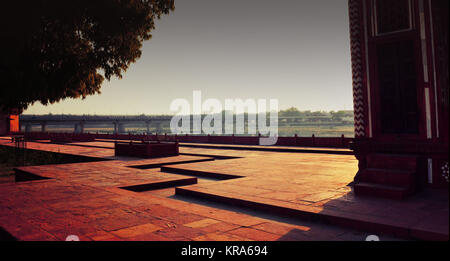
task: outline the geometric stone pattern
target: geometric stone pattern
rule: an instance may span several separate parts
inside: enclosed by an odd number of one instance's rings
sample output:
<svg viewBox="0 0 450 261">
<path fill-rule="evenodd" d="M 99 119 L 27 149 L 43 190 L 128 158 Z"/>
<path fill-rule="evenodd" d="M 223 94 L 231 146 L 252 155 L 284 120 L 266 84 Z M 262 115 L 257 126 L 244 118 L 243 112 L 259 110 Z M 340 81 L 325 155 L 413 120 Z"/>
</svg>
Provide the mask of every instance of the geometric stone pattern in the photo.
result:
<svg viewBox="0 0 450 261">
<path fill-rule="evenodd" d="M 355 138 L 365 137 L 365 121 L 364 114 L 365 112 L 364 91 L 365 86 L 363 80 L 364 70 L 362 53 L 363 51 L 363 32 L 361 24 L 362 18 L 362 11 L 361 0 L 349 0 L 349 12 L 350 34 L 351 59 L 352 65 L 353 94 L 354 112 Z"/>
<path fill-rule="evenodd" d="M 285 153 L 245 150 L 190 148 L 180 147 L 180 156 L 154 159 L 116 158 L 112 156 L 114 152 L 112 143 L 97 142 L 62 145 L 28 142 L 28 147 L 49 151 L 57 151 L 112 160 L 84 163 L 24 167 L 19 169 L 51 179 L 0 184 L 0 226 L 19 240 L 64 240 L 66 236 L 74 234 L 85 240 L 225 240 L 364 240 L 367 233 L 331 224 L 318 223 L 295 218 L 288 221 L 279 219 L 276 211 L 268 210 L 262 215 L 248 214 L 237 211 L 232 207 L 219 208 L 214 205 L 202 205 L 173 195 L 175 188 L 168 188 L 156 191 L 138 192 L 127 190 L 121 187 L 196 178 L 199 184 L 177 187 L 189 191 L 195 191 L 218 197 L 230 198 L 298 210 L 318 215 L 343 218 L 371 218 L 371 222 L 401 221 L 405 227 L 414 228 L 416 232 L 429 233 L 418 238 L 425 238 L 437 231 L 448 231 L 448 200 L 439 201 L 429 197 L 411 202 L 394 202 L 376 199 L 356 199 L 347 184 L 352 181 L 358 163 L 352 155 L 341 155 L 305 153 Z M 161 172 L 161 168 L 172 168 L 195 172 L 201 171 L 243 177 L 227 180 L 206 180 L 192 175 Z M 231 159 L 213 160 L 213 156 L 227 156 Z M 0 144 L 13 145 L 8 140 L 0 138 Z M 268 218 L 272 213 L 277 218 Z M 386 238 L 384 233 L 379 234 Z"/>
</svg>

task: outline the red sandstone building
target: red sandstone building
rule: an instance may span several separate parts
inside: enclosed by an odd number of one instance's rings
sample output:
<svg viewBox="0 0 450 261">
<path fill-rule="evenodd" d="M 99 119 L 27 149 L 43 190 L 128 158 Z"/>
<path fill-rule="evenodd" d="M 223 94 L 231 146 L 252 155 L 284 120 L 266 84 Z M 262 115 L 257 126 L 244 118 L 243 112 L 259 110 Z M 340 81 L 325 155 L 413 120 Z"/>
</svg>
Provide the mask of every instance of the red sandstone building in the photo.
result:
<svg viewBox="0 0 450 261">
<path fill-rule="evenodd" d="M 448 187 L 448 182 L 443 179 L 443 168 L 448 167 L 449 147 L 448 121 L 449 117 L 449 70 L 448 66 L 449 32 L 449 0 L 349 0 L 355 122 L 355 138 L 352 147 L 359 162 L 359 171 L 355 179 L 355 192 L 360 195 L 371 195 L 394 198 L 403 198 L 415 192 L 424 186 Z"/>
<path fill-rule="evenodd" d="M 15 132 L 19 132 L 19 113 L 14 110 L 7 114 L 3 112 L 0 111 L 0 136 L 3 135 L 7 135 Z"/>
</svg>

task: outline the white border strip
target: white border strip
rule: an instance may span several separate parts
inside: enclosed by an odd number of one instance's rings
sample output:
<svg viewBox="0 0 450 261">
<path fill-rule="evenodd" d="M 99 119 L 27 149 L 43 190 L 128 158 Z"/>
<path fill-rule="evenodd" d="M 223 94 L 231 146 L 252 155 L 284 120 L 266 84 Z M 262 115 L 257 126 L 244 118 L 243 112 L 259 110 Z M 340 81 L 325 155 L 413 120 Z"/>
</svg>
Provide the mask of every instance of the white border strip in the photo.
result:
<svg viewBox="0 0 450 261">
<path fill-rule="evenodd" d="M 432 58 L 433 73 L 434 95 L 435 108 L 436 120 L 435 118 L 436 126 L 436 137 L 438 138 L 440 137 L 439 126 L 439 122 L 438 101 L 437 84 L 436 63 L 435 56 L 434 37 L 433 22 L 432 9 L 432 5 L 431 0 L 428 0 L 429 13 L 430 25 L 431 40 Z"/>
<path fill-rule="evenodd" d="M 369 138 L 373 138 L 372 123 L 372 118 L 371 97 L 371 90 L 370 77 L 369 62 L 369 58 L 368 37 L 368 24 L 366 8 L 366 0 L 363 0 L 363 12 L 364 26 L 363 31 L 364 29 L 365 52 L 365 56 L 367 85 L 367 96 L 368 105 L 367 103 L 368 114 L 369 120 L 368 118 L 369 128 Z"/>
<path fill-rule="evenodd" d="M 429 184 L 433 184 L 433 172 L 432 168 L 433 166 L 433 162 L 431 158 L 429 158 L 428 161 L 428 182 Z"/>
<path fill-rule="evenodd" d="M 426 119 L 427 137 L 428 139 L 432 139 L 432 135 L 431 118 L 430 99 L 430 95 L 429 92 L 430 92 L 429 88 L 425 88 L 425 101 Z"/>
<path fill-rule="evenodd" d="M 420 36 L 421 40 L 422 56 L 423 70 L 424 78 L 424 82 L 427 83 L 429 82 L 428 67 L 427 43 L 426 40 L 425 19 L 424 8 L 424 0 L 419 0 L 419 6 L 420 26 Z"/>
</svg>

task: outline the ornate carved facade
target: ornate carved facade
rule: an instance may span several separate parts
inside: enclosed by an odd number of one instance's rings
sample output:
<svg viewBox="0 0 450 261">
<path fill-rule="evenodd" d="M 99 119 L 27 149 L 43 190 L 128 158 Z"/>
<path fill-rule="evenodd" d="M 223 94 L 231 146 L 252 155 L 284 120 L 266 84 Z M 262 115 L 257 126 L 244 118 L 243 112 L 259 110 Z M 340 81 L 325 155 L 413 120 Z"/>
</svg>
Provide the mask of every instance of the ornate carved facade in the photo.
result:
<svg viewBox="0 0 450 261">
<path fill-rule="evenodd" d="M 448 160 L 448 90 L 449 86 L 448 75 L 448 0 L 349 0 L 349 4 L 355 122 L 355 138 L 352 147 L 359 162 L 359 170 L 355 178 L 355 193 L 362 195 L 373 195 L 394 198 L 403 198 L 427 186 L 448 187 L 448 182 L 443 178 L 441 168 Z"/>
</svg>

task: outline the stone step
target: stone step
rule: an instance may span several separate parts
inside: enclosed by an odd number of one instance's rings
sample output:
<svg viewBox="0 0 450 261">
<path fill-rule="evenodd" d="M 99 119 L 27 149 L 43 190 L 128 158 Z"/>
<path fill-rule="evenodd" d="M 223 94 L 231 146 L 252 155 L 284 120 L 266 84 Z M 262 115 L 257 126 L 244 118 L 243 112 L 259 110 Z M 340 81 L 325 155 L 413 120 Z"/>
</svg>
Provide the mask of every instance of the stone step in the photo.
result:
<svg viewBox="0 0 450 261">
<path fill-rule="evenodd" d="M 395 154 L 390 154 L 375 153 L 367 155 L 367 167 L 370 168 L 381 169 L 404 170 L 416 171 L 417 165 L 417 156 L 413 155 Z"/>
<path fill-rule="evenodd" d="M 320 207 L 319 211 L 316 207 L 299 204 L 280 203 L 278 200 L 265 199 L 260 197 L 252 197 L 238 196 L 222 191 L 212 191 L 208 189 L 194 186 L 187 187 L 177 187 L 175 190 L 177 196 L 186 197 L 224 204 L 237 207 L 236 211 L 247 209 L 269 213 L 283 217 L 293 217 L 302 220 L 317 222 L 369 232 L 378 233 L 383 233 L 416 240 L 443 241 L 448 241 L 448 231 L 442 230 L 430 230 L 430 227 L 423 230 L 408 226 L 400 219 L 389 220 L 385 218 L 378 217 L 371 215 L 366 215 L 355 212 L 350 212 L 343 210 L 331 210 Z"/>
<path fill-rule="evenodd" d="M 363 182 L 381 184 L 394 186 L 409 187 L 413 187 L 415 183 L 414 178 L 415 171 L 405 170 L 379 169 L 374 168 L 368 168 L 363 170 L 359 179 Z"/>
<path fill-rule="evenodd" d="M 212 172 L 193 170 L 186 169 L 175 166 L 166 166 L 166 165 L 161 167 L 161 172 L 168 173 L 183 175 L 213 179 L 222 180 L 228 180 L 233 179 L 242 178 L 245 176 L 240 176 L 229 174 L 225 174 Z"/>
<path fill-rule="evenodd" d="M 406 188 L 407 187 L 393 186 L 385 185 L 373 183 L 364 182 L 360 182 L 354 185 L 355 194 L 358 196 L 369 196 L 386 198 L 391 199 L 401 200 L 405 198 L 410 194 L 411 194 L 410 189 Z"/>
<path fill-rule="evenodd" d="M 169 188 L 174 188 L 180 186 L 185 186 L 190 185 L 197 184 L 197 178 L 183 178 L 179 177 L 181 178 L 174 178 L 164 179 L 156 181 L 143 184 L 124 186 L 123 186 L 119 188 L 135 192 L 142 192 L 162 189 Z"/>
</svg>

